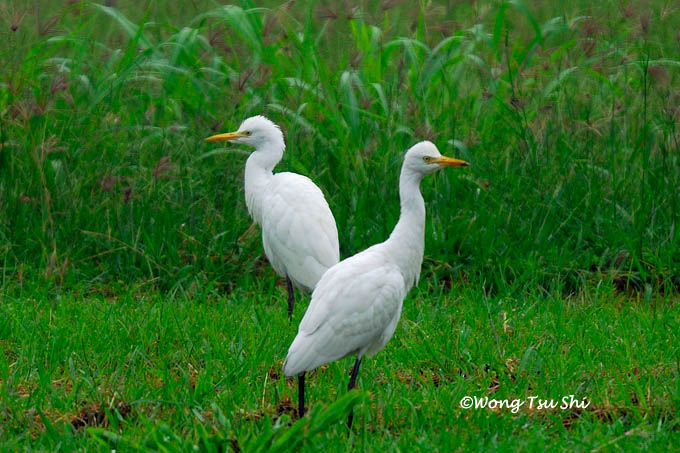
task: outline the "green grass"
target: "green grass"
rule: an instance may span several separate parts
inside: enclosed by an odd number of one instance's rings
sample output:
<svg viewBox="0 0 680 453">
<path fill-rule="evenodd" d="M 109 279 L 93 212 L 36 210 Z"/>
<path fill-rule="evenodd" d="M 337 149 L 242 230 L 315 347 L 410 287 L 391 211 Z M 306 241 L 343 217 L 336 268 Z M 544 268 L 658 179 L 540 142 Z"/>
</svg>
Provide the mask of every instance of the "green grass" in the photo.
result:
<svg viewBox="0 0 680 453">
<path fill-rule="evenodd" d="M 163 448 L 191 450 L 192 445 L 219 449 L 238 445 L 244 449 L 304 446 L 305 450 L 354 447 L 372 451 L 419 448 L 429 450 L 481 449 L 537 449 L 558 443 L 564 450 L 669 448 L 680 440 L 680 349 L 678 304 L 628 300 L 603 290 L 572 299 L 532 294 L 521 300 L 484 297 L 471 289 L 436 287 L 425 281 L 406 301 L 402 321 L 389 345 L 374 358 L 365 360 L 360 373 L 359 392 L 344 396 L 352 359 L 335 362 L 307 379 L 311 416 L 296 422 L 294 410 L 297 401 L 295 381 L 282 378 L 281 365 L 294 334 L 285 314 L 285 288 L 277 285 L 269 291 L 251 288 L 238 289 L 228 297 L 209 298 L 201 302 L 181 296 L 126 293 L 112 299 L 32 292 L 34 297 L 11 297 L 2 306 L 0 373 L 0 448 L 89 449 Z M 569 394 L 591 401 L 587 410 L 530 411 L 523 407 L 516 415 L 507 410 L 461 409 L 458 402 L 466 395 L 504 399 L 536 397 L 558 400 Z M 357 423 L 348 439 L 345 418 L 350 405 L 354 404 Z M 295 322 L 302 316 L 302 304 L 296 310 Z"/>
<path fill-rule="evenodd" d="M 232 130 L 248 115 L 264 113 L 283 126 L 289 146 L 279 169 L 299 171 L 312 177 L 326 193 L 338 223 L 343 257 L 386 238 L 398 216 L 395 185 L 403 151 L 419 139 L 433 139 L 443 152 L 470 160 L 471 170 L 440 175 L 424 185 L 429 204 L 427 252 L 430 268 L 443 278 L 483 285 L 490 293 L 515 296 L 535 287 L 572 294 L 591 284 L 613 280 L 622 290 L 674 293 L 680 284 L 680 241 L 678 236 L 680 169 L 678 158 L 679 44 L 675 35 L 680 12 L 661 0 L 620 9 L 618 2 L 571 2 L 564 11 L 541 1 L 529 8 L 518 2 L 384 7 L 370 3 L 328 8 L 306 3 L 257 9 L 247 2 L 235 7 L 197 0 L 184 7 L 157 1 L 146 9 L 115 1 L 116 8 L 82 2 L 66 8 L 53 2 L 37 2 L 39 15 L 19 1 L 5 2 L 0 93 L 0 240 L 3 283 L 37 279 L 66 288 L 108 286 L 117 281 L 148 281 L 165 292 L 209 282 L 221 291 L 231 291 L 243 270 L 252 271 L 257 240 L 242 246 L 237 241 L 250 224 L 241 196 L 244 155 L 236 146 L 219 151 L 201 140 L 216 131 Z"/>
<path fill-rule="evenodd" d="M 72 2 L 0 0 L 0 449 L 151 448 L 244 448 L 352 446 L 365 449 L 540 449 L 557 445 L 570 450 L 668 447 L 678 440 L 679 372 L 677 299 L 680 286 L 680 131 L 680 11 L 672 2 L 584 1 L 439 2 L 349 1 L 324 7 L 320 2 L 242 2 L 230 7 L 213 0 Z M 296 390 L 281 377 L 281 362 L 296 330 L 284 320 L 282 288 L 269 267 L 243 201 L 244 149 L 204 144 L 203 137 L 236 128 L 245 117 L 263 113 L 282 126 L 288 146 L 279 168 L 309 175 L 324 191 L 338 224 L 343 258 L 387 238 L 398 217 L 397 178 L 404 150 L 421 139 L 433 140 L 443 153 L 471 161 L 472 168 L 440 173 L 422 183 L 428 209 L 425 258 L 421 283 L 408 298 L 400 326 L 385 351 L 362 366 L 361 391 L 342 399 L 350 360 L 331 365 L 310 380 L 311 417 L 298 421 L 290 409 Z M 462 395 L 556 398 L 573 393 L 593 400 L 588 410 L 509 413 L 459 409 Z M 342 422 L 350 405 L 355 405 L 359 423 L 348 440 Z"/>
</svg>

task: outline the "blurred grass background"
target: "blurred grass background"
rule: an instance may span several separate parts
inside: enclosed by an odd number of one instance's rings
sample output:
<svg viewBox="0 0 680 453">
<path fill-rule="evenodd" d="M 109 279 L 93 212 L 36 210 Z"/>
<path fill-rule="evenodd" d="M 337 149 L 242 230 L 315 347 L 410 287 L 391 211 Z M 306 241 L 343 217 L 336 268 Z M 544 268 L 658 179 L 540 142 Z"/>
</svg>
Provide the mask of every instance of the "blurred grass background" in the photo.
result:
<svg viewBox="0 0 680 453">
<path fill-rule="evenodd" d="M 230 292 L 238 284 L 273 273 L 265 266 L 258 233 L 244 234 L 251 224 L 243 203 L 242 182 L 246 149 L 208 147 L 201 139 L 215 132 L 235 129 L 248 116 L 263 113 L 282 126 L 289 146 L 278 171 L 293 170 L 310 176 L 324 191 L 338 223 L 343 258 L 387 237 L 398 217 L 397 178 L 403 152 L 417 140 L 432 139 L 444 154 L 460 156 L 474 164 L 470 171 L 443 173 L 423 184 L 428 207 L 425 274 L 449 286 L 453 280 L 482 287 L 490 294 L 518 294 L 532 287 L 572 294 L 589 285 L 609 285 L 621 291 L 654 294 L 675 293 L 680 286 L 678 119 L 680 114 L 680 15 L 677 5 L 663 1 L 547 2 L 444 1 L 440 2 L 349 1 L 326 4 L 307 1 L 222 4 L 205 0 L 184 2 L 111 0 L 100 4 L 74 1 L 11 0 L 0 3 L 0 262 L 3 288 L 17 292 L 31 283 L 100 294 L 136 284 L 168 291 Z"/>
<path fill-rule="evenodd" d="M 674 1 L 402 1 L 280 2 L 154 1 L 0 0 L 0 449 L 218 451 L 387 450 L 667 450 L 677 445 L 680 425 L 680 359 L 677 296 L 680 285 L 679 201 L 680 9 Z M 358 391 L 345 396 L 350 359 L 324 366 L 308 380 L 310 416 L 295 421 L 295 381 L 281 378 L 281 363 L 295 331 L 283 313 L 284 288 L 267 263 L 243 201 L 243 169 L 248 149 L 204 144 L 204 136 L 235 129 L 246 116 L 263 113 L 282 126 L 289 146 L 277 171 L 292 170 L 310 176 L 323 190 L 337 219 L 343 258 L 385 239 L 398 219 L 397 177 L 404 151 L 417 140 L 432 139 L 443 153 L 470 160 L 472 168 L 440 173 L 422 183 L 428 211 L 425 260 L 420 284 L 409 294 L 397 332 L 384 351 L 362 366 Z M 588 410 L 499 412 L 458 408 L 462 396 L 558 398 L 569 393 L 592 402 Z M 356 427 L 348 438 L 343 419 L 355 404 Z M 301 317 L 307 302 L 297 305 L 296 320 Z"/>
</svg>

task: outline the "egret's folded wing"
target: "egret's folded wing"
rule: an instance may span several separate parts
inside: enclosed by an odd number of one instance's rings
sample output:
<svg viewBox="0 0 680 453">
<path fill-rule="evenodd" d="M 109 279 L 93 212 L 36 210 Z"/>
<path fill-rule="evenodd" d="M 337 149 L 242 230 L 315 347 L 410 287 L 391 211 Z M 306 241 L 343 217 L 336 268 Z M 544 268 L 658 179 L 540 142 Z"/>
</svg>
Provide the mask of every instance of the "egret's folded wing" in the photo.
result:
<svg viewBox="0 0 680 453">
<path fill-rule="evenodd" d="M 333 267 L 324 275 L 314 291 L 310 305 L 300 325 L 298 333 L 289 350 L 284 370 L 287 375 L 294 375 L 304 371 L 313 369 L 322 364 L 342 358 L 352 353 L 369 351 L 378 344 L 381 349 L 392 334 L 401 311 L 402 303 L 406 293 L 403 277 L 397 266 L 386 264 L 379 254 L 360 255 L 350 258 Z"/>
<path fill-rule="evenodd" d="M 263 201 L 263 217 L 262 228 L 265 251 L 277 272 L 288 275 L 297 283 L 309 289 L 313 289 L 323 273 L 339 261 L 339 249 L 337 228 L 331 211 L 321 191 L 309 178 L 293 173 L 279 173 L 274 176 Z"/>
</svg>

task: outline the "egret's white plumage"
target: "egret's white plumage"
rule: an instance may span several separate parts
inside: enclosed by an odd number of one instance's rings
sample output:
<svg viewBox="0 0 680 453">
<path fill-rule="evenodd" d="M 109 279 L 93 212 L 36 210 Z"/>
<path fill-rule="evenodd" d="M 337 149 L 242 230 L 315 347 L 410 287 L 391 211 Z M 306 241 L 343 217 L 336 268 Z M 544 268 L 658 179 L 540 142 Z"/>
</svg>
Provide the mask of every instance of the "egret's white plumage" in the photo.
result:
<svg viewBox="0 0 680 453">
<path fill-rule="evenodd" d="M 283 369 L 285 376 L 302 375 L 301 385 L 304 389 L 304 373 L 326 363 L 344 358 L 349 355 L 357 354 L 357 361 L 349 386 L 353 386 L 361 359 L 365 355 L 370 356 L 381 350 L 392 336 L 400 317 L 403 301 L 408 292 L 418 280 L 423 258 L 425 222 L 425 205 L 419 187 L 421 179 L 426 175 L 444 166 L 468 166 L 466 162 L 441 156 L 435 145 L 427 141 L 415 145 L 406 152 L 400 176 L 399 189 L 401 208 L 400 218 L 389 239 L 347 259 L 330 268 L 322 277 L 313 292 L 311 302 L 300 324 L 298 333 L 289 349 Z M 305 412 L 301 401 L 299 412 Z"/>
<path fill-rule="evenodd" d="M 320 189 L 307 177 L 293 173 L 278 173 L 273 176 L 259 199 L 252 204 L 251 211 L 255 210 L 254 206 L 259 202 L 262 215 L 260 222 L 265 253 L 276 272 L 283 276 L 289 276 L 296 285 L 308 291 L 312 291 L 325 271 L 339 261 L 338 235 L 334 218 Z"/>
<path fill-rule="evenodd" d="M 255 222 L 261 227 L 264 251 L 270 263 L 278 274 L 289 279 L 295 285 L 308 291 L 312 291 L 324 272 L 339 261 L 339 249 L 337 227 L 331 211 L 320 189 L 308 177 L 288 172 L 273 174 L 273 167 L 281 160 L 285 147 L 283 135 L 279 127 L 263 116 L 255 116 L 244 120 L 236 132 L 211 136 L 206 141 L 227 140 L 256 147 L 248 158 L 245 171 L 245 195 L 247 208 Z M 289 284 L 289 315 L 292 314 L 292 289 Z"/>
</svg>

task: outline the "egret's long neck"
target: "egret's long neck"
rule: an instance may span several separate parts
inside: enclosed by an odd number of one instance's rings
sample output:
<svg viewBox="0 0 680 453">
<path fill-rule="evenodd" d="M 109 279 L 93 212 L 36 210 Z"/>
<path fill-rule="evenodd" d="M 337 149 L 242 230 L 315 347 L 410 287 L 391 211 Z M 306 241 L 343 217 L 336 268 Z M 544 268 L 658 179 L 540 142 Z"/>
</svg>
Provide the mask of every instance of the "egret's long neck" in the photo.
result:
<svg viewBox="0 0 680 453">
<path fill-rule="evenodd" d="M 281 160 L 285 146 L 283 139 L 275 140 L 265 142 L 257 146 L 256 150 L 250 155 L 246 163 L 245 174 L 245 195 L 247 208 L 256 223 L 261 224 L 262 220 L 262 198 L 267 185 L 273 176 L 273 167 Z"/>
<path fill-rule="evenodd" d="M 401 209 L 400 218 L 394 230 L 385 244 L 392 258 L 400 268 L 405 278 L 407 290 L 417 283 L 422 263 L 424 250 L 425 214 L 425 205 L 419 187 L 422 176 L 402 167 L 399 188 Z"/>
</svg>

